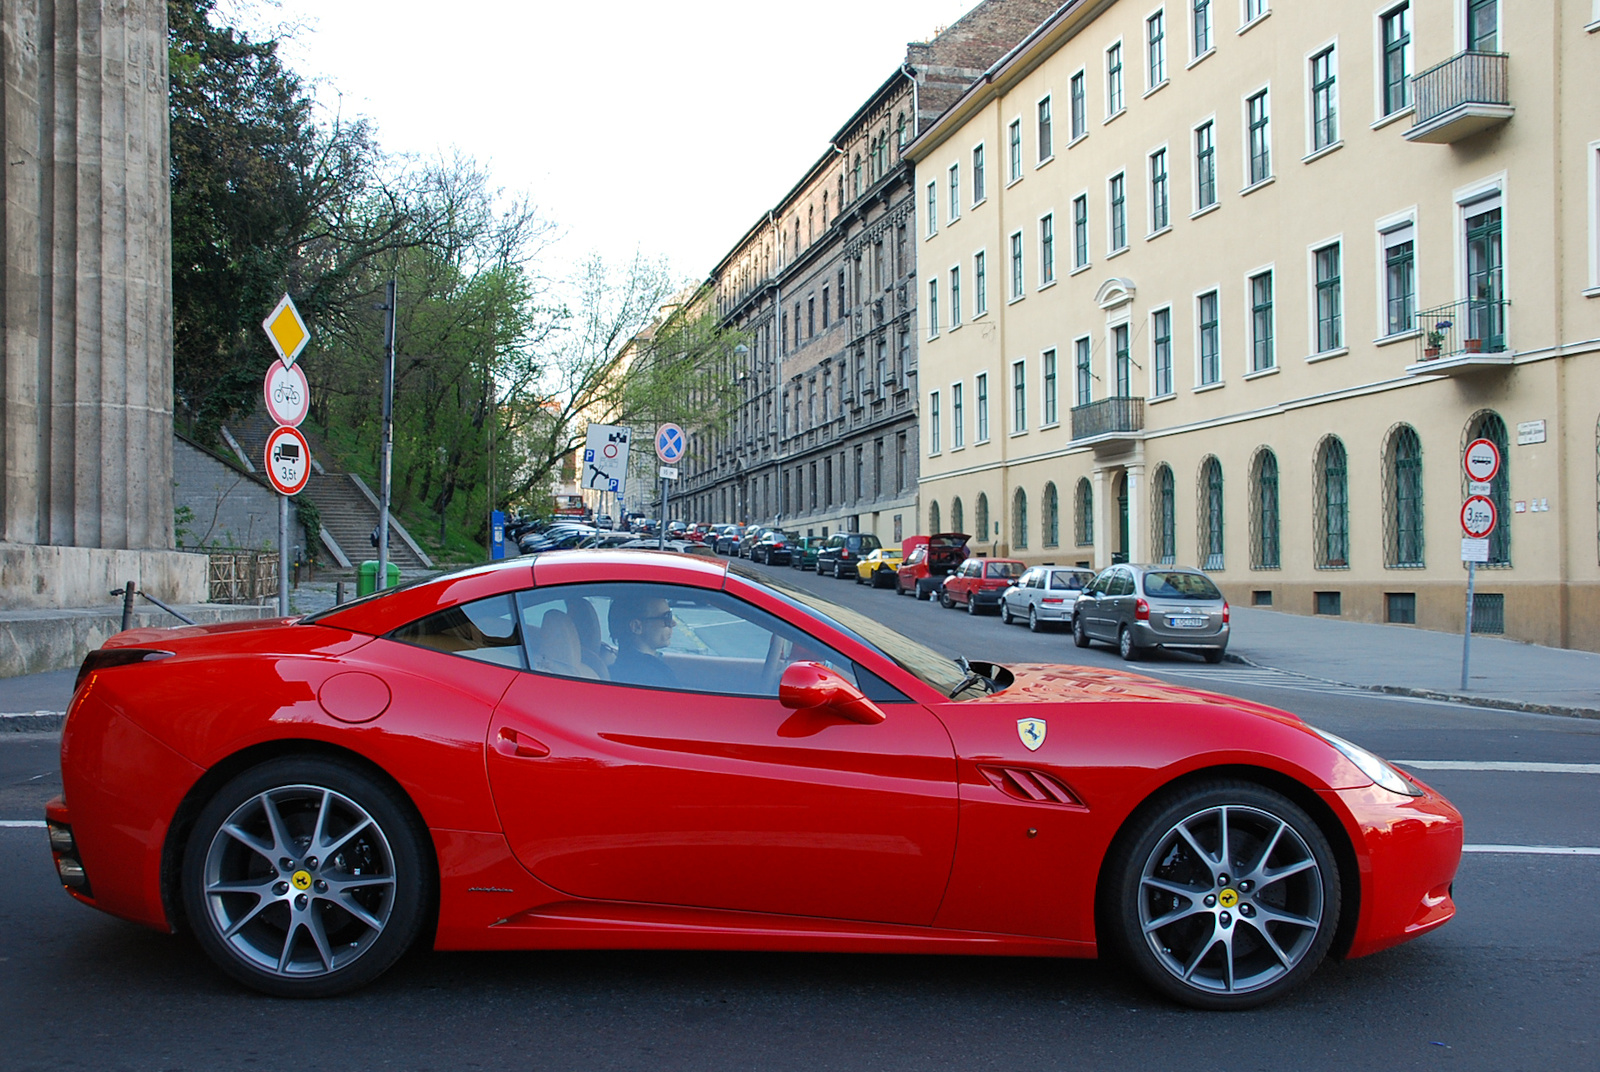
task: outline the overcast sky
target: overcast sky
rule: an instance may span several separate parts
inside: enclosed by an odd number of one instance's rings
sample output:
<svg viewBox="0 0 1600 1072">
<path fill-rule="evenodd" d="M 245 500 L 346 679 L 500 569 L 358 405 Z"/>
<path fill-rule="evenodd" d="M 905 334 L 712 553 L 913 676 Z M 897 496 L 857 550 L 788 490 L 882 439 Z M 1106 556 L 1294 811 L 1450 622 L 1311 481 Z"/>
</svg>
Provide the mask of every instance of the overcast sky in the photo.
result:
<svg viewBox="0 0 1600 1072">
<path fill-rule="evenodd" d="M 566 231 L 561 257 L 575 261 L 592 250 L 618 260 L 640 250 L 668 261 L 685 278 L 703 278 L 750 225 L 791 187 L 870 92 L 896 70 L 909 41 L 926 39 L 973 7 L 975 0 L 815 0 L 802 4 L 738 0 L 588 3 L 572 0 L 237 0 L 233 14 L 245 24 L 299 23 L 284 53 L 296 72 L 318 81 L 323 104 L 373 119 L 386 151 L 430 156 L 458 149 L 488 164 L 498 186 L 526 193 Z"/>
</svg>

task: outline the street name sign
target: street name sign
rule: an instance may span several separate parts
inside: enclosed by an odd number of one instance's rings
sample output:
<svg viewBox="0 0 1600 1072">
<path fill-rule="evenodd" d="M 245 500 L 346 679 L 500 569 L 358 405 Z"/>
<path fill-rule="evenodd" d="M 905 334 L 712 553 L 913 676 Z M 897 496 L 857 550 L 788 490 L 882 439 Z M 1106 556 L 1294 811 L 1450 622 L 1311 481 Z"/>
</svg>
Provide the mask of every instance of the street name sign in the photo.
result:
<svg viewBox="0 0 1600 1072">
<path fill-rule="evenodd" d="M 284 364 L 292 366 L 310 339 L 310 333 L 289 295 L 285 293 L 275 308 L 262 323 L 263 329 Z"/>
<path fill-rule="evenodd" d="M 264 454 L 265 468 L 268 478 L 275 489 L 285 496 L 293 496 L 303 490 L 309 477 L 310 469 L 309 447 L 305 438 L 295 427 L 279 426 L 267 438 Z"/>
<path fill-rule="evenodd" d="M 278 426 L 296 427 L 302 423 L 309 409 L 309 390 L 307 378 L 301 367 L 276 361 L 269 366 L 263 385 L 265 403 L 268 411 Z"/>
<path fill-rule="evenodd" d="M 588 489 L 614 493 L 621 495 L 625 493 L 631 431 L 629 427 L 591 424 L 587 430 L 583 461 L 582 486 Z"/>
</svg>

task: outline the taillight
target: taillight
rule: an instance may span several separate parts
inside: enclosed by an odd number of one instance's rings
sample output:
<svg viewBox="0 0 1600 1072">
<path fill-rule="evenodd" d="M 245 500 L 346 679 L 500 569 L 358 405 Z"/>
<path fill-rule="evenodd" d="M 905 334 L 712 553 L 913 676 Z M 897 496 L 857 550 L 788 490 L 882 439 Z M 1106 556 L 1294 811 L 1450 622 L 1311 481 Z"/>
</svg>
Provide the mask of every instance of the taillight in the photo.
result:
<svg viewBox="0 0 1600 1072">
<path fill-rule="evenodd" d="M 1230 609 L 1228 604 L 1225 600 L 1222 610 L 1222 620 L 1223 624 L 1228 624 L 1230 620 Z"/>
<path fill-rule="evenodd" d="M 850 558 L 850 552 L 846 549 L 841 549 L 839 557 L 842 559 L 846 559 Z"/>
<path fill-rule="evenodd" d="M 1061 604 L 1065 602 L 1064 598 L 1056 597 L 1046 597 L 1040 600 L 1042 604 Z"/>
<path fill-rule="evenodd" d="M 150 649 L 128 648 L 113 648 L 111 649 L 96 649 L 87 655 L 79 669 L 74 684 L 74 693 L 90 674 L 99 670 L 141 662 L 154 661 L 172 657 L 174 653 L 169 651 Z"/>
<path fill-rule="evenodd" d="M 1145 621 L 1149 621 L 1150 613 L 1149 605 L 1144 598 L 1137 598 L 1135 606 L 1135 611 L 1134 615 L 1136 620 Z"/>
</svg>

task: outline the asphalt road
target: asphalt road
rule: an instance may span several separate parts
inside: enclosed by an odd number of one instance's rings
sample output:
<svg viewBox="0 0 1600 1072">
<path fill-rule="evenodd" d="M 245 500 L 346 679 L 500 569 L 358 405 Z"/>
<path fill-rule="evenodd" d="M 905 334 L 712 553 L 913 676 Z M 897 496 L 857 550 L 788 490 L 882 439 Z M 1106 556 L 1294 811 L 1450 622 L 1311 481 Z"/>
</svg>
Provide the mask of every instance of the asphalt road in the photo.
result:
<svg viewBox="0 0 1600 1072">
<path fill-rule="evenodd" d="M 348 998 L 296 1003 L 260 997 L 224 981 L 190 942 L 121 923 L 71 902 L 54 880 L 42 829 L 0 826 L 0 850 L 8 864 L 0 895 L 0 1069 L 183 1069 L 251 1067 L 633 1069 L 1179 1069 L 1495 1069 L 1600 1068 L 1600 855 L 1555 855 L 1547 848 L 1600 846 L 1600 724 L 1388 697 L 1183 657 L 1160 657 L 1139 665 L 1145 673 L 1276 705 L 1397 759 L 1439 764 L 1418 771 L 1462 808 L 1471 846 L 1455 886 L 1460 916 L 1436 933 L 1371 958 L 1324 965 L 1308 985 L 1270 1008 L 1229 1015 L 1192 1012 L 1160 1001 L 1099 963 L 993 958 L 651 953 L 415 954 L 372 987 Z M 944 651 L 984 659 L 1122 665 L 1110 650 L 1078 651 L 1065 633 L 1041 635 L 877 591 L 780 569 L 771 572 L 829 595 Z M 12 735 L 0 741 L 0 821 L 34 820 L 59 783 L 53 735 Z M 1574 772 L 1538 771 L 1539 764 L 1587 765 Z M 1017 897 L 1030 897 L 1026 876 L 1017 876 Z M 1525 769 L 1474 770 L 1484 762 Z"/>
</svg>

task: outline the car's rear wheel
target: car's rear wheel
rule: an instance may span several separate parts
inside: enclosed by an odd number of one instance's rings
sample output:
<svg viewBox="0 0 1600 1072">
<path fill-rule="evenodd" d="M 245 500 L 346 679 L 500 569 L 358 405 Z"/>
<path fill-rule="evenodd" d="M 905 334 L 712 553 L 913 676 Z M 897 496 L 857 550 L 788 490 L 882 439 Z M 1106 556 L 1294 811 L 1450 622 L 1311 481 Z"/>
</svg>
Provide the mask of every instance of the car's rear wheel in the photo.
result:
<svg viewBox="0 0 1600 1072">
<path fill-rule="evenodd" d="M 1224 660 L 1225 654 L 1225 649 L 1219 648 L 1214 649 L 1207 649 L 1202 653 L 1206 662 L 1212 664 L 1219 664 Z"/>
<path fill-rule="evenodd" d="M 1075 645 L 1080 648 L 1087 648 L 1090 644 L 1090 638 L 1088 634 L 1081 614 L 1075 614 L 1072 620 L 1072 631 Z"/>
<path fill-rule="evenodd" d="M 1043 626 L 1039 618 L 1036 606 L 1030 605 L 1028 617 L 1028 627 L 1031 632 L 1037 633 L 1042 631 Z"/>
<path fill-rule="evenodd" d="M 1290 799 L 1253 783 L 1206 782 L 1178 790 L 1143 815 L 1109 858 L 1105 874 L 1114 885 L 1101 890 L 1101 922 L 1110 947 L 1149 985 L 1182 1003 L 1201 1008 L 1226 1010 L 1252 1007 L 1277 998 L 1306 979 L 1327 953 L 1339 919 L 1341 880 L 1332 849 L 1316 823 Z"/>
<path fill-rule="evenodd" d="M 203 806 L 188 837 L 182 869 L 182 894 L 187 917 L 201 947 L 225 973 L 245 985 L 278 997 L 323 997 L 361 987 L 388 969 L 413 943 L 431 913 L 432 864 L 423 830 L 406 802 L 393 790 L 354 766 L 322 757 L 288 757 L 273 760 L 239 774 Z"/>
<path fill-rule="evenodd" d="M 1145 649 L 1134 641 L 1131 627 L 1124 625 L 1120 628 L 1118 635 L 1118 653 L 1126 661 L 1136 661 L 1143 656 Z"/>
</svg>

